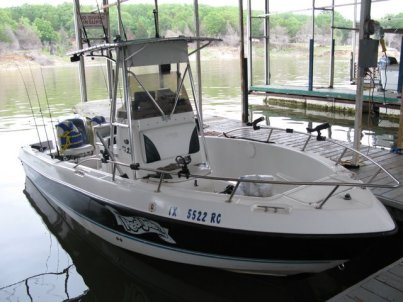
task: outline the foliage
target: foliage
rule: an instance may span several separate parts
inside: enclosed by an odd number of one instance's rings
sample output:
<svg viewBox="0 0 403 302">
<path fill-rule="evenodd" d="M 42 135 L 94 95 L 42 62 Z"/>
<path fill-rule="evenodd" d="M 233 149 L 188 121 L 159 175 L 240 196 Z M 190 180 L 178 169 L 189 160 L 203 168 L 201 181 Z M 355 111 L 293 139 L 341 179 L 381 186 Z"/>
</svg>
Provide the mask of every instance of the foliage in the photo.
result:
<svg viewBox="0 0 403 302">
<path fill-rule="evenodd" d="M 334 32 L 336 43 L 340 44 L 344 44 L 348 43 L 348 40 L 352 32 L 347 28 L 352 28 L 352 21 L 345 19 L 339 12 L 335 11 L 334 16 L 334 27 L 342 27 L 347 29 L 335 29 Z M 316 24 L 315 30 L 320 34 L 329 36 L 331 27 L 331 12 L 325 11 L 319 14 L 315 19 L 315 26 Z"/>
<path fill-rule="evenodd" d="M 40 38 L 42 42 L 50 42 L 55 41 L 57 36 L 51 24 L 51 22 L 42 18 L 36 18 L 33 23 L 33 24 L 37 29 Z"/>
<path fill-rule="evenodd" d="M 383 28 L 388 29 L 399 29 L 403 28 L 403 12 L 395 15 L 391 14 L 387 15 L 383 18 L 379 20 L 380 23 Z M 388 44 L 388 48 L 393 48 L 400 49 L 401 45 L 401 36 L 396 34 L 387 34 L 385 35 L 385 39 Z"/>
<path fill-rule="evenodd" d="M 21 17 L 15 30 L 14 31 L 15 36 L 18 41 L 20 49 L 25 50 L 33 49 L 42 47 L 41 46 L 41 42 L 37 34 L 39 32 L 38 31 L 35 25 L 31 25 L 28 19 L 24 17 Z"/>
<path fill-rule="evenodd" d="M 75 41 L 74 34 L 73 7 L 72 3 L 67 2 L 56 6 L 48 4 L 38 5 L 30 5 L 26 4 L 16 7 L 0 9 L 0 45 L 14 43 L 17 38 L 25 39 L 23 44 L 37 47 L 36 39 L 40 39 L 43 45 L 56 43 L 59 50 L 64 52 Z M 239 36 L 239 12 L 237 7 L 214 7 L 200 4 L 199 9 L 201 35 L 206 36 L 220 37 L 227 41 L 237 41 L 236 37 Z M 307 42 L 312 33 L 311 17 L 303 14 L 283 13 L 269 16 L 271 40 L 276 43 Z M 124 4 L 121 9 L 125 35 L 130 39 L 151 37 L 155 36 L 155 27 L 153 10 L 154 6 L 150 4 Z M 175 34 L 193 35 L 195 30 L 194 24 L 193 5 L 177 4 L 161 4 L 159 10 L 160 36 Z M 315 36 L 319 43 L 325 43 L 330 37 L 330 31 L 331 17 L 330 13 L 325 11 L 317 15 L 315 21 Z M 381 20 L 381 24 L 385 27 L 403 28 L 403 13 L 391 15 Z M 264 18 L 253 18 L 251 27 L 252 37 L 263 37 Z M 345 44 L 349 42 L 350 30 L 335 29 L 336 44 Z M 119 32 L 116 8 L 110 8 L 111 30 L 113 37 Z M 335 26 L 348 28 L 352 26 L 352 21 L 345 19 L 340 13 L 335 12 Z M 103 37 L 103 29 L 97 30 L 89 29 L 87 33 L 90 37 Z M 81 10 L 85 12 L 98 10 L 96 6 L 82 6 Z M 253 11 L 253 16 L 260 16 L 264 12 L 258 11 Z M 27 41 L 28 35 L 32 35 L 32 41 Z"/>
<path fill-rule="evenodd" d="M 275 27 L 280 27 L 285 28 L 291 42 L 295 42 L 297 35 L 299 31 L 304 25 L 305 24 L 310 21 L 308 16 L 306 15 L 301 15 L 286 13 L 280 13 L 282 14 L 277 14 L 270 17 L 270 26 L 274 28 Z"/>
<path fill-rule="evenodd" d="M 379 21 L 382 27 L 387 28 L 403 28 L 403 12 L 402 12 L 395 15 L 391 14 L 386 15 L 385 17 L 380 19 Z"/>
<path fill-rule="evenodd" d="M 9 12 L 0 10 L 0 41 L 7 42 L 11 42 L 9 33 L 10 29 L 15 29 L 15 28 L 17 24 L 12 18 Z"/>
</svg>

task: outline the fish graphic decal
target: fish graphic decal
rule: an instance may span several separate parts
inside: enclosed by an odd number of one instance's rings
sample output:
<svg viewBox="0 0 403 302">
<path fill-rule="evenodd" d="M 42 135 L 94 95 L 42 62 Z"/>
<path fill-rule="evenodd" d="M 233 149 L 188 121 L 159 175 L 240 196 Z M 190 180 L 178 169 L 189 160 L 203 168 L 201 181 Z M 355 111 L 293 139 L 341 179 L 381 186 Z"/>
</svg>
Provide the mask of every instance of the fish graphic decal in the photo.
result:
<svg viewBox="0 0 403 302">
<path fill-rule="evenodd" d="M 137 235 L 148 233 L 154 233 L 158 235 L 161 239 L 167 242 L 172 244 L 176 244 L 175 240 L 168 234 L 168 229 L 162 227 L 156 222 L 143 217 L 135 216 L 124 216 L 120 214 L 117 210 L 109 206 L 104 206 L 115 216 L 117 224 L 122 226 L 126 232 Z"/>
</svg>

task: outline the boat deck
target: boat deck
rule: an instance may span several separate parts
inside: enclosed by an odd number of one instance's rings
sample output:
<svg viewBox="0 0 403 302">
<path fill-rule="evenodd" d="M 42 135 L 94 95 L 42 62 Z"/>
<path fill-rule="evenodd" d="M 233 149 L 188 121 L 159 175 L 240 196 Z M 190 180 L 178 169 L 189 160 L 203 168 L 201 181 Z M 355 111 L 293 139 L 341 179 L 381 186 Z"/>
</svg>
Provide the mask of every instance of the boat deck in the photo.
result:
<svg viewBox="0 0 403 302">
<path fill-rule="evenodd" d="M 388 150 L 372 147 L 362 146 L 360 151 L 376 161 L 403 184 L 403 155 L 392 153 Z M 403 186 L 396 188 L 374 188 L 372 191 L 384 204 L 394 209 L 398 210 L 396 215 L 403 213 Z M 206 117 L 204 121 L 208 127 L 205 129 L 206 135 L 215 135 L 243 126 L 240 121 L 219 117 Z M 335 159 L 340 155 L 342 148 L 329 143 L 318 142 L 312 139 L 305 150 L 320 154 L 325 157 Z M 271 141 L 296 148 L 302 149 L 307 137 L 295 134 L 290 134 L 285 132 L 274 132 L 270 138 Z M 369 180 L 378 170 L 376 166 L 372 165 L 366 165 L 366 162 L 362 162 L 359 169 L 353 169 L 359 179 L 364 182 Z M 267 131 L 242 131 L 241 136 L 247 138 L 262 141 L 267 141 Z M 392 185 L 392 180 L 381 174 L 373 181 L 377 183 Z"/>
<path fill-rule="evenodd" d="M 353 104 L 355 102 L 356 96 L 355 86 L 343 87 L 335 88 L 317 87 L 310 91 L 307 86 L 271 85 L 254 85 L 250 87 L 251 93 L 265 93 L 272 96 L 301 99 L 309 99 L 327 101 L 336 101 L 336 102 Z M 386 106 L 390 108 L 400 109 L 400 100 L 397 93 L 394 93 L 390 91 L 380 92 L 374 91 L 372 94 L 372 89 L 364 91 L 364 102 L 368 103 L 370 101 L 376 104 L 380 107 Z"/>
<path fill-rule="evenodd" d="M 403 257 L 397 261 L 379 271 L 353 286 L 333 297 L 327 302 L 368 301 L 403 301 Z"/>
</svg>

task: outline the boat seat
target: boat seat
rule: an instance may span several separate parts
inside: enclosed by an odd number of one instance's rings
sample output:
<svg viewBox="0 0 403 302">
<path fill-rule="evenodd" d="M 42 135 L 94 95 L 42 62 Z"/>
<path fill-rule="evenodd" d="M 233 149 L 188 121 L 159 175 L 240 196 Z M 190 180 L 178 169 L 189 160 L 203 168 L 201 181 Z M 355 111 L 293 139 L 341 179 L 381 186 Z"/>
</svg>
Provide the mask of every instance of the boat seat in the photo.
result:
<svg viewBox="0 0 403 302">
<path fill-rule="evenodd" d="M 82 156 L 87 154 L 91 154 L 94 150 L 94 146 L 90 144 L 85 144 L 81 146 L 80 147 L 67 149 L 63 151 L 63 156 L 70 157 L 77 157 Z"/>
<path fill-rule="evenodd" d="M 88 137 L 86 132 L 86 128 L 83 120 L 78 118 L 64 120 L 56 125 L 58 140 L 58 144 L 60 148 L 60 152 L 63 156 L 70 157 L 77 157 L 92 153 L 94 149 L 94 146 L 88 143 Z"/>
<path fill-rule="evenodd" d="M 156 129 L 145 131 L 141 134 L 144 146 L 144 150 L 143 159 L 145 163 L 152 163 L 170 158 L 174 158 L 179 155 L 195 154 L 200 151 L 200 147 L 196 125 L 194 124 L 175 125 L 161 129 Z"/>
<path fill-rule="evenodd" d="M 166 167 L 173 167 L 169 172 L 176 175 L 180 168 L 175 161 L 178 156 L 186 157 L 190 155 L 191 161 L 188 167 L 192 174 L 196 174 L 205 175 L 211 172 L 204 164 L 205 159 L 202 153 L 197 127 L 194 117 L 193 112 L 183 112 L 185 113 L 175 114 L 170 119 L 164 120 L 159 117 L 136 121 L 136 130 L 140 130 L 135 135 L 137 142 L 141 148 L 138 148 L 136 154 L 136 161 L 142 166 L 152 169 L 165 170 Z M 140 177 L 148 176 L 150 172 L 144 171 L 139 173 Z"/>
<path fill-rule="evenodd" d="M 144 147 L 143 160 L 147 164 L 163 160 L 174 159 L 179 155 L 190 155 L 198 153 L 200 151 L 200 147 L 197 129 L 195 123 L 187 123 L 178 125 L 168 126 L 163 128 L 146 130 L 141 133 L 141 139 Z"/>
</svg>

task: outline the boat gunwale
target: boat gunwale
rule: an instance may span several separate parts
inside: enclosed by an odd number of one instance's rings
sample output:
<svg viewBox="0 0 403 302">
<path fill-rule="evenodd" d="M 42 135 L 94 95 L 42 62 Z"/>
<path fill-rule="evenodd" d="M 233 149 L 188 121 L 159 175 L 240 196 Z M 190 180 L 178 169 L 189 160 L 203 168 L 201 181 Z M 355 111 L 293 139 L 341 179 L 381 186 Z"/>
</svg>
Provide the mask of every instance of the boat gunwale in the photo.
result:
<svg viewBox="0 0 403 302">
<path fill-rule="evenodd" d="M 326 138 L 325 142 L 328 142 L 344 148 L 340 156 L 337 161 L 329 160 L 337 166 L 341 165 L 340 163 L 346 151 L 348 150 L 361 156 L 376 166 L 390 178 L 394 184 L 390 185 L 385 184 L 367 183 L 359 182 L 356 186 L 364 188 L 366 187 L 383 188 L 388 188 L 393 189 L 397 188 L 401 185 L 399 180 L 395 178 L 392 174 L 387 171 L 384 167 L 367 155 L 353 148 L 335 140 L 330 138 Z M 287 129 L 269 126 L 261 126 L 258 130 L 262 129 L 267 130 L 283 132 L 287 132 L 289 134 L 296 134 L 308 136 L 303 147 L 300 151 L 303 152 L 307 152 L 306 148 L 311 138 L 317 138 L 317 136 L 311 135 L 313 134 L 293 130 L 289 133 Z M 231 132 L 242 130 L 251 130 L 251 127 L 238 127 L 222 133 L 219 137 L 227 137 L 225 138 L 244 140 L 257 142 L 262 143 L 273 143 L 269 141 L 270 135 L 266 141 L 264 141 L 246 137 L 228 136 Z M 300 182 L 300 185 L 326 185 L 317 182 L 313 183 L 306 183 Z M 354 186 L 354 183 L 346 183 L 346 186 Z M 314 154 L 316 157 L 327 158 L 321 155 Z M 378 175 L 380 171 L 375 174 L 375 176 Z M 331 185 L 336 185 L 339 183 L 334 183 Z M 319 140 L 314 140 L 320 142 L 324 142 Z M 299 150 L 295 148 L 291 148 L 295 150 Z M 341 182 L 339 186 L 343 186 Z M 371 181 L 375 178 L 371 178 L 370 181 Z"/>
</svg>

